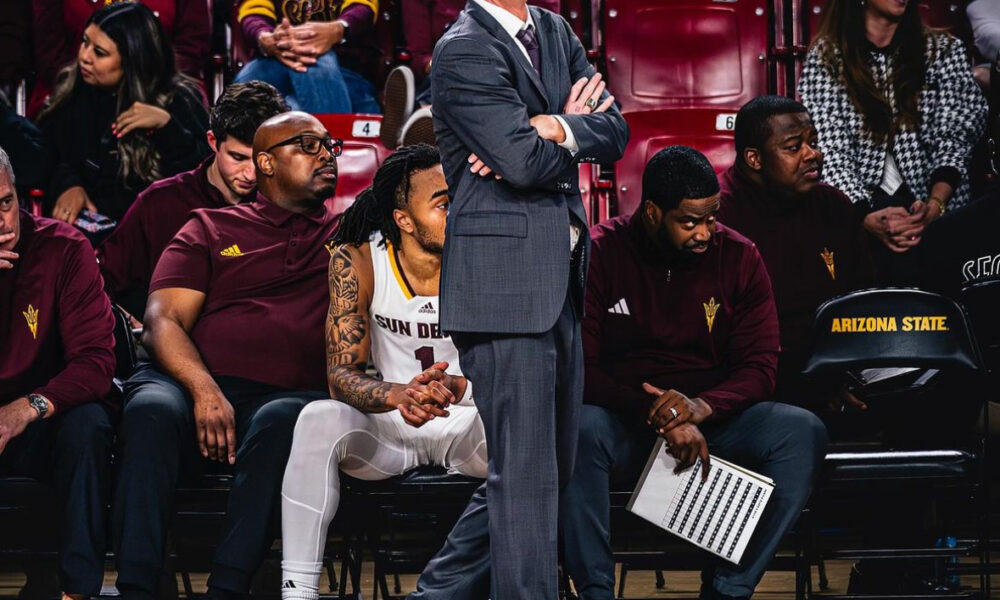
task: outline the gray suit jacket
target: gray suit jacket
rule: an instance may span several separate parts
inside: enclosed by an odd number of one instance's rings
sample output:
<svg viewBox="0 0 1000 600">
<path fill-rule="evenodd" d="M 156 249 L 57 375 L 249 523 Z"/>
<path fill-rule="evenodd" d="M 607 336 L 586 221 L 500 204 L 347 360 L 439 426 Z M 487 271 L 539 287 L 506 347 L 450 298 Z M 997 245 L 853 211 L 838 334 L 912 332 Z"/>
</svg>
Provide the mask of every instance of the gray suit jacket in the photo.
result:
<svg viewBox="0 0 1000 600">
<path fill-rule="evenodd" d="M 441 282 L 441 325 L 446 332 L 541 333 L 553 327 L 566 298 L 568 284 L 573 286 L 570 292 L 582 298 L 589 238 L 578 183 L 578 161 L 613 162 L 622 156 L 628 137 L 627 125 L 616 107 L 599 114 L 562 115 L 580 145 L 576 158 L 554 142 L 540 139 L 528 120 L 538 114 L 560 114 L 573 82 L 596 72 L 587 61 L 585 51 L 563 18 L 543 9 L 529 6 L 540 45 L 541 79 L 507 32 L 484 10 L 472 1 L 436 46 L 431 70 L 435 131 L 451 196 Z M 570 218 L 581 227 L 582 256 L 572 274 L 569 244 Z M 467 157 L 473 152 L 504 179 L 499 181 L 470 173 Z"/>
</svg>

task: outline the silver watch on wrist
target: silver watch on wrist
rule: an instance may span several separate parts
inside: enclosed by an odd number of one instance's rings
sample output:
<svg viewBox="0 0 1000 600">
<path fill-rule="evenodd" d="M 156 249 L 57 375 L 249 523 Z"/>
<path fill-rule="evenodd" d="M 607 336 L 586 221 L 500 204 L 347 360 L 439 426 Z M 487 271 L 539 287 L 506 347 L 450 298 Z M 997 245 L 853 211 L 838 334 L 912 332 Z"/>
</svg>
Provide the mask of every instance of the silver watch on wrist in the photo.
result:
<svg viewBox="0 0 1000 600">
<path fill-rule="evenodd" d="M 28 394 L 29 405 L 38 412 L 40 418 L 44 418 L 49 410 L 49 403 L 46 398 L 38 394 Z"/>
</svg>

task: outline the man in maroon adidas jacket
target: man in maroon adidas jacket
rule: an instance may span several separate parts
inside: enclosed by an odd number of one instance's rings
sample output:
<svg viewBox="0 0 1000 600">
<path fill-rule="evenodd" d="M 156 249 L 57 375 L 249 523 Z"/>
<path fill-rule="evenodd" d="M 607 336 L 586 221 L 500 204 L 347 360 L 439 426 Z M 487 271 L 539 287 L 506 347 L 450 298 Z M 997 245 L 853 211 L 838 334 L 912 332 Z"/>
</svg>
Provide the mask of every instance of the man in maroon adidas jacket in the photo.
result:
<svg viewBox="0 0 1000 600">
<path fill-rule="evenodd" d="M 52 219 L 37 217 L 20 210 L 11 164 L 5 151 L 0 147 L 0 475 L 30 476 L 51 483 L 62 507 L 58 519 L 61 538 L 59 563 L 61 589 L 70 596 L 97 596 L 101 590 L 104 566 L 107 493 L 113 432 L 107 408 L 101 402 L 111 389 L 114 366 L 114 321 L 93 250 L 83 235 L 71 226 Z"/>
<path fill-rule="evenodd" d="M 779 332 L 770 280 L 754 243 L 715 221 L 719 205 L 719 185 L 706 158 L 691 148 L 673 145 L 652 157 L 643 174 L 643 204 L 633 213 L 594 227 L 583 323 L 585 383 L 576 466 L 560 507 L 565 565 L 582 600 L 613 599 L 614 565 L 610 547 L 610 484 L 633 486 L 658 434 L 664 438 L 683 469 L 701 459 L 707 476 L 710 452 L 772 478 L 777 486 L 740 565 L 719 564 L 703 573 L 702 599 L 749 597 L 771 559 L 781 537 L 796 520 L 809 495 L 814 472 L 825 452 L 826 430 L 814 415 L 797 407 L 767 401 L 774 388 Z"/>
</svg>

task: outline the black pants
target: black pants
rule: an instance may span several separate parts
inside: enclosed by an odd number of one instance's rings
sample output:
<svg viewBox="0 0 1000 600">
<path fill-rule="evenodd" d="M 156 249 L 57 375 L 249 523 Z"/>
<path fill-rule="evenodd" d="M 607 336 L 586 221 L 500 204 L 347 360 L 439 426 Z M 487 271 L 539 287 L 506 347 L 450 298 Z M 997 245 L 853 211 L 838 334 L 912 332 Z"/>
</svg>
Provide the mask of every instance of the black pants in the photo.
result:
<svg viewBox="0 0 1000 600">
<path fill-rule="evenodd" d="M 59 522 L 60 540 L 59 567 L 62 591 L 96 596 L 102 587 L 106 546 L 106 511 L 111 468 L 110 461 L 114 432 L 107 409 L 99 403 L 88 403 L 29 425 L 21 435 L 12 440 L 0 456 L 0 474 L 8 476 L 28 476 L 44 481 L 53 487 L 60 506 Z"/>
<path fill-rule="evenodd" d="M 186 471 L 198 471 L 208 464 L 198 451 L 192 401 L 180 383 L 144 363 L 125 385 L 126 400 L 120 436 L 120 466 L 112 513 L 112 530 L 118 564 L 118 586 L 124 595 L 154 595 L 163 563 L 167 529 L 173 513 L 173 493 L 183 464 Z M 209 586 L 234 593 L 247 593 L 253 576 L 275 537 L 275 517 L 279 514 L 281 484 L 299 411 L 311 400 L 327 397 L 324 393 L 281 389 L 253 382 L 231 378 L 216 380 L 235 410 L 237 449 L 234 481 L 220 538 L 215 552 Z"/>
<path fill-rule="evenodd" d="M 900 287 L 906 287 L 916 285 L 920 278 L 916 247 L 902 253 L 894 252 L 885 246 L 881 240 L 871 237 L 869 241 L 870 250 L 876 273 L 876 282 L 879 286 Z M 894 194 L 890 195 L 880 188 L 874 192 L 871 201 L 871 212 L 890 207 L 900 207 L 908 210 L 917 198 L 904 183 Z"/>
</svg>

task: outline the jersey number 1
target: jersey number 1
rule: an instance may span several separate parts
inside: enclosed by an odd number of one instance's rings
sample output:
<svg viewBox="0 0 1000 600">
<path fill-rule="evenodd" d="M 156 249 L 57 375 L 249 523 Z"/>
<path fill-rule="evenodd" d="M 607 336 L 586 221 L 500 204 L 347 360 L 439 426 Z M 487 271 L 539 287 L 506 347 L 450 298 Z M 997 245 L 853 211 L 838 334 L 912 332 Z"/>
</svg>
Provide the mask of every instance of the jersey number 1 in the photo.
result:
<svg viewBox="0 0 1000 600">
<path fill-rule="evenodd" d="M 421 370 L 427 370 L 435 363 L 434 348 L 430 346 L 426 346 L 418 348 L 414 352 L 415 357 L 421 364 Z"/>
</svg>

